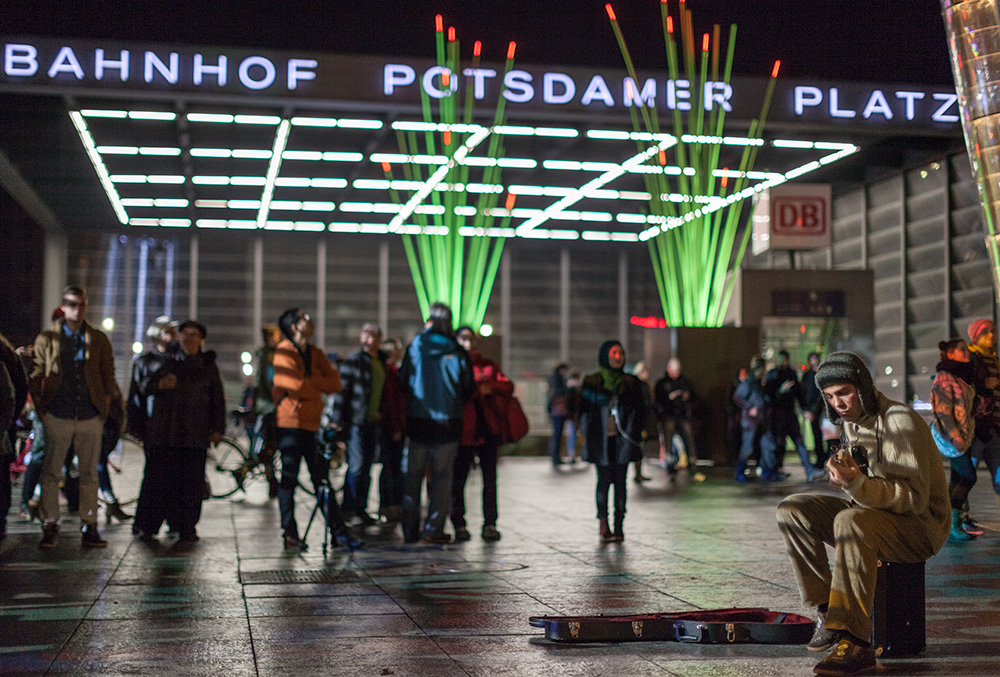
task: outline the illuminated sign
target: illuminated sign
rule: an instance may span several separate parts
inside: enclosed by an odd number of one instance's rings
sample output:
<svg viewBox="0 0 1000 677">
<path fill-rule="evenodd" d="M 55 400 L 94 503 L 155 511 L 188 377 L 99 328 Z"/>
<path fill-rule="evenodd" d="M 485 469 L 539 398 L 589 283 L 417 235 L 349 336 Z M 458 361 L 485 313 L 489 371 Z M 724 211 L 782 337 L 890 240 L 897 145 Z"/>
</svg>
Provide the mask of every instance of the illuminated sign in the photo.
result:
<svg viewBox="0 0 1000 677">
<path fill-rule="evenodd" d="M 116 93 L 161 95 L 202 92 L 364 103 L 398 110 L 400 103 L 419 107 L 422 93 L 439 100 L 468 84 L 475 100 L 494 101 L 502 94 L 512 112 L 549 114 L 555 109 L 583 114 L 616 110 L 626 112 L 637 104 L 681 111 L 721 110 L 734 119 L 755 119 L 768 79 L 735 77 L 730 82 L 710 81 L 702 85 L 656 73 L 641 73 L 634 79 L 621 72 L 572 67 L 550 70 L 520 65 L 506 74 L 485 64 L 452 75 L 430 60 L 395 60 L 377 56 L 281 53 L 259 50 L 1 37 L 0 89 L 30 91 L 57 89 L 61 93 L 79 88 Z M 876 86 L 853 82 L 807 83 L 778 80 L 769 122 L 803 122 L 845 126 L 926 127 L 958 133 L 957 97 L 953 89 Z"/>
<path fill-rule="evenodd" d="M 208 50 L 183 53 L 172 49 L 141 49 L 92 47 L 14 42 L 6 42 L 3 49 L 3 82 L 20 82 L 66 84 L 126 83 L 137 88 L 152 84 L 176 86 L 180 85 L 226 87 L 233 84 L 254 92 L 273 88 L 291 91 L 298 89 L 301 83 L 316 80 L 317 59 L 283 57 L 278 59 L 257 54 L 232 55 L 218 50 Z"/>
</svg>

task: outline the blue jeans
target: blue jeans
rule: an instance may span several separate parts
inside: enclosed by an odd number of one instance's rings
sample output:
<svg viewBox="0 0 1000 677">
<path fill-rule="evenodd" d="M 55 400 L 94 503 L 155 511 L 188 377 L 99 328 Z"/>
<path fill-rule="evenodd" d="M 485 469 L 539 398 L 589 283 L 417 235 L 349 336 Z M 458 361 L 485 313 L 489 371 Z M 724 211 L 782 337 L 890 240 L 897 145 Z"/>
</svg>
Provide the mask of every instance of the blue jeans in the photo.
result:
<svg viewBox="0 0 1000 677">
<path fill-rule="evenodd" d="M 798 420 L 793 417 L 776 417 L 771 423 L 771 429 L 762 442 L 762 454 L 766 445 L 773 451 L 778 470 L 782 470 L 786 437 L 790 437 L 800 457 L 807 480 L 822 472 L 814 467 L 810 459 L 808 450 L 805 446 Z"/>
<path fill-rule="evenodd" d="M 366 514 L 371 482 L 371 469 L 377 452 L 381 426 L 376 422 L 366 422 L 360 425 L 352 425 L 349 430 L 346 448 L 347 462 L 343 501 L 343 512 L 349 515 L 361 515 Z"/>
<path fill-rule="evenodd" d="M 760 464 L 762 475 L 765 479 L 772 477 L 775 472 L 775 459 L 772 445 L 768 443 L 762 427 L 752 422 L 741 422 L 742 435 L 740 452 L 735 473 L 737 480 L 745 479 L 745 474 L 749 459 L 754 455 L 755 447 L 759 447 L 760 457 Z"/>
<path fill-rule="evenodd" d="M 282 462 L 282 469 L 278 494 L 278 502 L 282 529 L 285 534 L 298 536 L 297 524 L 295 518 L 294 490 L 297 485 L 300 463 L 304 458 L 314 488 L 318 490 L 320 486 L 329 484 L 327 463 L 320 455 L 315 431 L 287 428 L 277 428 L 277 444 Z M 327 491 L 326 515 L 330 529 L 335 534 L 343 532 L 343 517 L 333 491 Z"/>
<path fill-rule="evenodd" d="M 549 453 L 553 464 L 557 465 L 561 463 L 560 454 L 560 449 L 565 420 L 565 416 L 557 415 L 550 415 L 552 427 L 552 434 L 549 445 Z"/>
<path fill-rule="evenodd" d="M 569 460 L 574 460 L 577 456 L 576 448 L 578 431 L 578 426 L 575 419 L 570 418 L 566 420 L 566 432 L 567 436 L 566 449 L 566 455 Z"/>
<path fill-rule="evenodd" d="M 420 516 L 421 512 L 421 495 L 423 480 L 429 464 L 431 470 L 427 490 L 429 501 L 428 513 L 423 524 L 422 535 L 432 537 L 443 535 L 445 522 L 449 514 L 453 470 L 458 448 L 458 441 L 440 444 L 419 443 L 409 440 L 404 457 L 404 470 L 406 477 L 405 493 L 403 500 L 403 519 L 402 523 L 404 540 L 408 542 L 416 542 L 421 536 Z"/>
</svg>

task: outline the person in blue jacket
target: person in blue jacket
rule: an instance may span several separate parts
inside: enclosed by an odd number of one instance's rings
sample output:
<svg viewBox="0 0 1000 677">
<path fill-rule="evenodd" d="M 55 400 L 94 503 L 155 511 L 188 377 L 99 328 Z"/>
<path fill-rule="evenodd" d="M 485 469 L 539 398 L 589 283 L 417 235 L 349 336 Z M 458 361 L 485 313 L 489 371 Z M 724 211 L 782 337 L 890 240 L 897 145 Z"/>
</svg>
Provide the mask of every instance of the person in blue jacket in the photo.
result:
<svg viewBox="0 0 1000 677">
<path fill-rule="evenodd" d="M 596 501 L 601 541 L 606 542 L 620 542 L 624 540 L 623 523 L 626 510 L 626 480 L 629 464 L 641 458 L 641 442 L 644 429 L 647 398 L 643 391 L 644 385 L 637 377 L 624 373 L 625 353 L 622 344 L 614 339 L 603 343 L 598 353 L 599 371 L 586 376 L 581 387 L 580 402 L 580 427 L 584 435 L 584 461 L 594 464 L 597 471 Z M 614 531 L 609 527 L 609 493 L 614 486 Z"/>
<path fill-rule="evenodd" d="M 473 395 L 475 388 L 472 365 L 468 354 L 456 341 L 452 324 L 452 312 L 446 304 L 436 301 L 430 305 L 424 332 L 416 336 L 408 347 L 400 371 L 400 381 L 406 393 L 405 431 L 408 439 L 404 471 L 406 476 L 402 524 L 404 540 L 410 544 L 422 538 L 425 542 L 442 544 L 450 542 L 451 536 L 444 533 L 444 525 L 449 514 L 453 468 L 462 431 L 464 402 Z M 429 508 L 422 529 L 420 523 L 420 500 L 422 484 L 429 465 L 431 470 L 428 480 Z"/>
</svg>

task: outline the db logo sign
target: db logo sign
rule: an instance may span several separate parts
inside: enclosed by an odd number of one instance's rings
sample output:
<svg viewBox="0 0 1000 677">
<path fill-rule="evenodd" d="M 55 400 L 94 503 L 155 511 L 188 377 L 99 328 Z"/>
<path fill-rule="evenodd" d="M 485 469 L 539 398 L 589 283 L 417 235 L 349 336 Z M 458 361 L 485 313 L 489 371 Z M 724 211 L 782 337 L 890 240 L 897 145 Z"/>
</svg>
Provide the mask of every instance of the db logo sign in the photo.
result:
<svg viewBox="0 0 1000 677">
<path fill-rule="evenodd" d="M 828 209 L 827 202 L 823 197 L 791 196 L 780 197 L 772 196 L 772 234 L 777 235 L 795 236 L 804 235 L 814 236 L 827 234 L 827 219 Z"/>
</svg>

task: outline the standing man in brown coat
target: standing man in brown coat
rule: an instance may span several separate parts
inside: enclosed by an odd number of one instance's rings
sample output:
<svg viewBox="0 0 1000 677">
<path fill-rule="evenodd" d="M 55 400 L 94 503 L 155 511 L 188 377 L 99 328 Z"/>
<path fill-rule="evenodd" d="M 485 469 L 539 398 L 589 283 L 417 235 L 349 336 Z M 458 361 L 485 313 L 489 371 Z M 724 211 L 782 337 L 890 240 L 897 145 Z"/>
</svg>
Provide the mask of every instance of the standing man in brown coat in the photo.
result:
<svg viewBox="0 0 1000 677">
<path fill-rule="evenodd" d="M 108 337 L 86 321 L 87 297 L 83 287 L 72 285 L 64 289 L 60 306 L 64 316 L 50 329 L 42 331 L 35 340 L 29 390 L 44 427 L 46 446 L 41 483 L 41 515 L 43 522 L 43 536 L 39 547 L 51 548 L 56 545 L 59 529 L 59 483 L 67 451 L 72 444 L 79 460 L 80 482 L 80 517 L 83 524 L 82 545 L 88 547 L 103 547 L 108 544 L 97 531 L 98 489 L 97 470 L 103 427 L 113 393 L 117 391 L 113 351 Z"/>
</svg>

